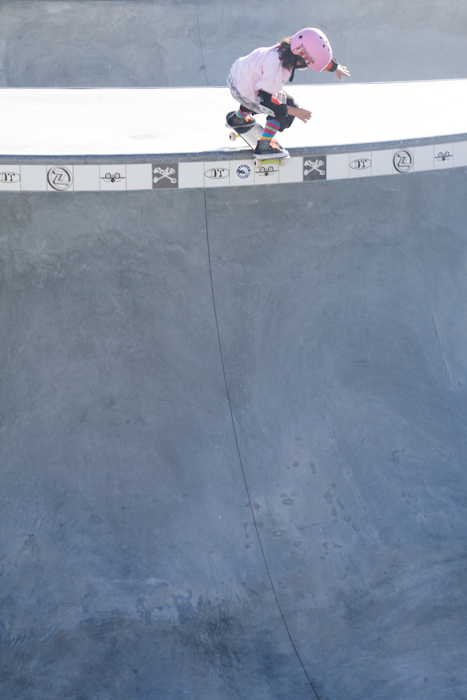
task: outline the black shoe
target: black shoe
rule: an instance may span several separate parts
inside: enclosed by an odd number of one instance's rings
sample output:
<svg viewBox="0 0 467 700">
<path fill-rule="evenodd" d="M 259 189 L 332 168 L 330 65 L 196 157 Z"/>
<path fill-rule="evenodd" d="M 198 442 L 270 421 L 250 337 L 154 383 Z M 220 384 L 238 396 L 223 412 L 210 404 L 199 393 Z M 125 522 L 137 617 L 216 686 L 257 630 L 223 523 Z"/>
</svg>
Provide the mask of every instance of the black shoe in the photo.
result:
<svg viewBox="0 0 467 700">
<path fill-rule="evenodd" d="M 229 112 L 226 117 L 226 126 L 230 128 L 248 127 L 256 125 L 256 120 L 249 114 L 245 119 L 241 118 L 234 112 Z"/>
<path fill-rule="evenodd" d="M 269 159 L 281 159 L 289 156 L 288 151 L 282 148 L 275 140 L 270 140 L 264 139 L 258 141 L 257 145 L 254 151 L 256 158 L 260 160 Z"/>
</svg>

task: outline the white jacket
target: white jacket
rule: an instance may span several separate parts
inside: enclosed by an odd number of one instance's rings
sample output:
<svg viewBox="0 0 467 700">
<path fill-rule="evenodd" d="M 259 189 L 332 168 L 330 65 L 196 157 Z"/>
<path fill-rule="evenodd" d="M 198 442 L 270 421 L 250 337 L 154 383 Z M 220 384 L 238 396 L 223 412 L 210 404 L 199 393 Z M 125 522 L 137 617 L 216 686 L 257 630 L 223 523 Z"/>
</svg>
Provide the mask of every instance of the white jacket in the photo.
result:
<svg viewBox="0 0 467 700">
<path fill-rule="evenodd" d="M 263 90 L 273 95 L 281 90 L 291 75 L 291 70 L 283 68 L 278 52 L 278 43 L 274 46 L 256 49 L 247 56 L 239 58 L 233 65 L 230 73 L 240 94 L 248 100 L 254 103 L 258 102 L 258 91 Z"/>
</svg>

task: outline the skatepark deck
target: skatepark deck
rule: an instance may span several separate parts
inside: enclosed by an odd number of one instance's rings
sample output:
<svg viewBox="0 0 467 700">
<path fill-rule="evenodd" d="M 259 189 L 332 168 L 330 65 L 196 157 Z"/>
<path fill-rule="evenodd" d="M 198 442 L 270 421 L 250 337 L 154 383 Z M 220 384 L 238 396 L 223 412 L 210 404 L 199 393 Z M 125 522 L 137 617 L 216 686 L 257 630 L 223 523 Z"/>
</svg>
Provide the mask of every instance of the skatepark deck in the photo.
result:
<svg viewBox="0 0 467 700">
<path fill-rule="evenodd" d="M 104 156 L 113 159 L 120 156 L 128 163 L 129 157 L 184 160 L 227 160 L 238 155 L 240 146 L 229 144 L 225 116 L 236 104 L 226 88 L 141 89 L 0 89 L 1 117 L 0 158 L 70 157 L 75 162 L 88 162 Z M 317 86 L 293 86 L 293 93 L 299 104 L 312 110 L 313 118 L 305 125 L 296 119 L 292 127 L 280 136 L 291 155 L 305 155 L 318 148 L 327 152 L 388 147 L 392 145 L 423 144 L 450 137 L 467 139 L 466 108 L 467 79 L 395 83 L 365 84 L 333 84 Z M 186 115 L 191 110 L 205 115 L 202 123 L 190 128 Z"/>
</svg>

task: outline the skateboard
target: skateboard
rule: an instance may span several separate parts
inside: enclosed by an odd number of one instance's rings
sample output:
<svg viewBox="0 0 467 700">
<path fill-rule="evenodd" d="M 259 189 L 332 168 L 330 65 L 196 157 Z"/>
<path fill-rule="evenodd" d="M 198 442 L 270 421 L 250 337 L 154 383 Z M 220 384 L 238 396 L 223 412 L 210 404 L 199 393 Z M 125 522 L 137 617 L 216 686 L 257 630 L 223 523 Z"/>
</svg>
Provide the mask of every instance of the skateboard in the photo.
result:
<svg viewBox="0 0 467 700">
<path fill-rule="evenodd" d="M 258 123 L 252 124 L 254 125 L 242 127 L 228 127 L 233 130 L 229 133 L 229 141 L 235 141 L 239 136 L 253 151 L 256 147 L 257 143 L 263 132 L 263 127 Z M 288 155 L 281 158 L 269 159 L 262 159 L 255 157 L 254 163 L 256 167 L 263 168 L 264 165 L 265 174 L 269 170 L 273 171 L 273 168 L 266 167 L 272 164 L 284 165 L 285 160 L 290 157 Z"/>
</svg>

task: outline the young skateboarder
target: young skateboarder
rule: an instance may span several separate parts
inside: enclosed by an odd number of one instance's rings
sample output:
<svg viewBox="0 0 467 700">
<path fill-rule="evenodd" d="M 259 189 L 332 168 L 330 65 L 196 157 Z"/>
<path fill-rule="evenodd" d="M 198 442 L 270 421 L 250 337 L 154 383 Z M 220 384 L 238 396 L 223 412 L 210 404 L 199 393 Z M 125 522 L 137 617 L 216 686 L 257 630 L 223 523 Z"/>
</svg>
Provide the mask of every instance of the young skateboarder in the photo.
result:
<svg viewBox="0 0 467 700">
<path fill-rule="evenodd" d="M 265 127 L 254 152 L 258 159 L 281 158 L 288 156 L 288 152 L 279 145 L 275 139 L 276 133 L 290 127 L 295 117 L 306 123 L 311 117 L 311 112 L 298 106 L 294 99 L 282 89 L 287 80 L 293 81 L 295 69 L 334 72 L 338 80 L 351 76 L 346 67 L 341 65 L 333 58 L 330 44 L 323 32 L 315 28 L 304 28 L 293 36 L 283 39 L 280 44 L 265 48 L 258 48 L 248 55 L 240 58 L 232 65 L 227 81 L 231 93 L 235 100 L 240 103 L 240 108 L 235 112 L 229 113 L 226 118 L 226 126 L 236 128 L 255 123 L 251 114 L 264 113 L 268 115 Z"/>
</svg>

